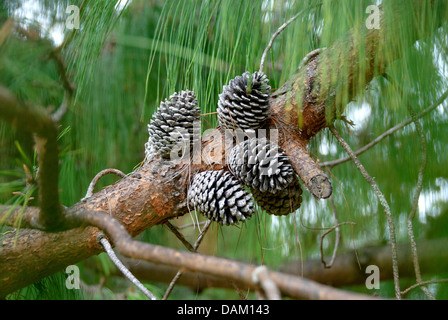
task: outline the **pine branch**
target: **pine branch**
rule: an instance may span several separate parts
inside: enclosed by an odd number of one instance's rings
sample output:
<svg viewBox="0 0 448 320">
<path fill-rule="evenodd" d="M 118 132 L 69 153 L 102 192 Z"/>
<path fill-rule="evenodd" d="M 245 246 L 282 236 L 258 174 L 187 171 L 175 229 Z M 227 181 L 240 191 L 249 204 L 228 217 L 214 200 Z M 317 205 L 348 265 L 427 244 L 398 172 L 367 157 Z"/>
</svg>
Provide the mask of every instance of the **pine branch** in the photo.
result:
<svg viewBox="0 0 448 320">
<path fill-rule="evenodd" d="M 300 277 L 335 287 L 363 286 L 366 280 L 365 268 L 369 265 L 377 265 L 381 273 L 381 281 L 387 281 L 393 279 L 393 275 L 390 246 L 381 244 L 368 244 L 363 247 L 357 248 L 361 269 L 359 266 L 354 249 L 340 251 L 336 256 L 331 268 L 325 268 L 322 263 L 321 258 L 308 259 L 304 261 L 293 260 L 279 266 L 276 271 Z M 448 252 L 444 249 L 448 244 L 448 238 L 437 238 L 439 239 L 423 240 L 417 241 L 417 245 L 422 274 L 430 277 L 445 272 L 448 267 Z M 164 283 L 170 283 L 178 270 L 177 268 L 124 257 L 123 262 L 133 274 L 143 281 L 158 281 Z M 199 291 L 209 288 L 220 288 L 232 290 L 237 286 L 243 290 L 251 290 L 250 286 L 237 282 L 232 283 L 226 279 L 191 271 L 185 271 L 178 281 L 178 285 L 186 286 Z M 412 252 L 407 242 L 399 243 L 398 260 L 401 279 L 412 279 L 416 277 L 412 263 Z M 297 267 L 303 263 L 303 268 Z"/>
<path fill-rule="evenodd" d="M 246 283 L 247 285 L 256 286 L 253 279 L 253 275 L 257 267 L 248 264 L 212 256 L 206 256 L 201 254 L 181 251 L 133 240 L 124 227 L 115 219 L 107 215 L 100 212 L 84 211 L 79 211 L 67 216 L 69 220 L 81 221 L 90 225 L 95 226 L 106 232 L 112 240 L 118 251 L 125 256 L 137 259 L 164 264 L 170 266 L 175 266 L 216 276 L 224 277 L 231 280 Z M 318 284 L 308 280 L 293 277 L 276 272 L 269 272 L 269 281 L 273 282 L 283 294 L 295 298 L 303 298 L 312 299 L 318 297 L 325 299 L 372 299 L 372 297 L 354 293 L 347 292 Z"/>
<path fill-rule="evenodd" d="M 0 248 L 0 255 L 9 255 L 7 250 L 23 251 L 23 257 L 16 257 L 20 259 L 30 254 L 35 257 L 33 253 L 26 249 L 37 236 L 42 242 L 44 235 L 49 238 L 37 245 L 47 245 L 45 252 L 51 255 L 54 248 L 61 250 L 62 242 L 55 239 L 68 236 L 72 241 L 67 249 L 78 246 L 87 238 L 96 243 L 92 249 L 97 254 L 103 250 L 97 243 L 98 228 L 105 231 L 116 249 L 123 256 L 135 259 L 139 259 L 178 268 L 183 268 L 201 273 L 232 280 L 238 283 L 242 283 L 253 288 L 258 288 L 258 284 L 253 282 L 253 273 L 258 266 L 228 259 L 177 250 L 134 240 L 124 227 L 113 217 L 102 212 L 80 209 L 67 212 L 66 217 L 70 225 L 89 225 L 97 228 L 72 229 L 61 233 L 48 233 L 38 230 L 21 230 L 21 234 L 15 247 L 9 245 L 10 238 L 13 242 L 14 234 L 9 238 L 7 234 L 3 239 L 4 246 Z M 282 295 L 298 299 L 373 299 L 369 296 L 344 291 L 303 279 L 278 272 L 270 271 L 269 277 L 279 289 Z M 9 281 L 9 286 L 0 286 L 0 296 L 7 294 L 11 288 L 13 279 L 9 278 L 6 266 L 4 261 L 0 261 L 0 269 L 6 278 L 1 278 L 2 282 Z M 59 255 L 58 260 L 65 264 L 87 256 L 86 250 L 82 250 L 77 256 L 71 255 L 67 257 Z M 54 267 L 48 260 L 44 270 L 51 272 Z M 27 264 L 23 263 L 19 265 L 22 272 L 27 269 Z M 32 265 L 37 259 L 28 262 L 28 266 Z M 7 266 L 14 267 L 9 260 Z M 21 281 L 23 278 L 14 281 Z"/>
<path fill-rule="evenodd" d="M 59 172 L 58 146 L 57 142 L 58 130 L 56 125 L 43 108 L 35 106 L 31 107 L 19 101 L 7 88 L 0 86 L 0 118 L 6 121 L 18 130 L 28 132 L 34 134 L 39 166 L 38 177 L 40 214 L 34 222 L 36 226 L 49 230 L 55 230 L 60 227 L 63 220 L 63 212 L 59 200 L 58 180 Z"/>
</svg>

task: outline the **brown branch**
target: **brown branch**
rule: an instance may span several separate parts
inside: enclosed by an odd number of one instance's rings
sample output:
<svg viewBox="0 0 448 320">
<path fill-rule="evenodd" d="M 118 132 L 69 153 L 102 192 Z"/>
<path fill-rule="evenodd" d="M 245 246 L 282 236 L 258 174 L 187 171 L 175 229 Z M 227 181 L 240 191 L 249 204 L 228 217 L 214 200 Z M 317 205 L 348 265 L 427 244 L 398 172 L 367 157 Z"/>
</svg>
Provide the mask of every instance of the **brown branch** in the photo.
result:
<svg viewBox="0 0 448 320">
<path fill-rule="evenodd" d="M 105 231 L 120 254 L 128 257 L 198 272 L 235 281 L 237 283 L 242 283 L 253 288 L 258 288 L 257 284 L 253 282 L 252 275 L 257 266 L 222 258 L 177 250 L 133 240 L 123 225 L 109 215 L 102 212 L 88 211 L 84 209 L 67 212 L 66 217 L 71 225 L 76 225 L 82 223 L 95 226 Z M 295 298 L 316 299 L 369 299 L 373 297 L 344 291 L 321 285 L 312 281 L 291 276 L 277 272 L 269 272 L 269 276 L 284 296 Z M 50 238 L 44 244 L 49 246 L 45 251 L 49 253 L 56 248 L 61 249 L 61 239 L 67 232 L 72 240 L 70 247 L 77 246 L 89 237 L 89 242 L 93 242 L 97 253 L 101 251 L 95 239 L 98 233 L 98 228 L 85 228 L 86 232 L 83 239 L 78 235 L 79 229 L 72 229 L 61 233 L 43 233 Z M 6 254 L 8 250 L 14 250 L 22 256 L 19 260 L 26 254 L 34 262 L 28 262 L 28 266 L 33 265 L 37 257 L 29 250 L 25 250 L 24 246 L 29 247 L 30 242 L 42 231 L 36 230 L 21 230 L 21 234 L 15 247 L 9 243 L 14 240 L 14 235 L 5 235 L 1 241 L 7 246 L 0 247 L 0 255 Z M 7 267 L 12 267 L 10 258 L 8 262 L 0 261 L 0 270 L 2 270 L 0 281 L 9 285 L 0 287 L 0 297 L 10 292 L 11 284 Z M 83 249 L 77 257 L 70 255 L 71 261 L 86 257 L 87 253 Z M 51 261 L 46 261 L 44 270 L 55 268 L 51 266 Z M 22 271 L 26 273 L 27 264 L 23 263 L 18 266 Z M 64 254 L 58 259 L 68 259 Z M 15 278 L 16 282 L 21 280 Z"/>
<path fill-rule="evenodd" d="M 58 229 L 63 220 L 63 216 L 61 206 L 59 202 L 58 184 L 59 166 L 57 137 L 58 135 L 58 130 L 55 124 L 44 109 L 36 106 L 31 107 L 19 101 L 9 90 L 4 87 L 0 86 L 0 118 L 6 121 L 18 130 L 28 132 L 34 134 L 39 166 L 38 177 L 40 214 L 35 223 L 45 229 L 52 230 Z"/>
<path fill-rule="evenodd" d="M 284 141 L 282 145 L 289 157 L 292 166 L 301 179 L 305 186 L 316 199 L 326 199 L 330 197 L 332 193 L 332 185 L 330 180 L 317 163 L 309 154 L 307 149 L 302 144 L 299 139 L 291 134 L 285 134 Z"/>
<path fill-rule="evenodd" d="M 257 267 L 252 265 L 218 257 L 202 255 L 197 253 L 185 252 L 133 240 L 124 227 L 115 219 L 106 214 L 100 212 L 84 211 L 79 211 L 67 215 L 67 219 L 78 221 L 92 225 L 106 231 L 121 254 L 133 258 L 141 259 L 166 265 L 179 267 L 236 281 L 245 283 L 248 285 L 257 286 L 253 282 L 253 274 Z M 269 277 L 284 295 L 294 298 L 320 299 L 371 299 L 371 297 L 360 294 L 347 292 L 318 284 L 311 281 L 290 276 L 277 272 L 270 272 Z"/>
<path fill-rule="evenodd" d="M 378 244 L 357 248 L 361 267 L 359 267 L 355 250 L 346 249 L 337 255 L 331 268 L 324 268 L 320 258 L 310 259 L 303 261 L 292 260 L 280 266 L 277 271 L 304 278 L 334 287 L 343 287 L 364 285 L 367 277 L 365 270 L 368 265 L 376 265 L 380 269 L 380 281 L 387 281 L 393 278 L 392 262 L 390 258 L 391 254 L 391 249 L 389 245 Z M 441 239 L 423 240 L 417 241 L 417 246 L 420 253 L 419 259 L 423 274 L 429 276 L 438 274 L 447 270 L 448 266 L 448 251 L 444 249 L 448 244 L 448 238 L 439 238 Z M 122 258 L 123 262 L 136 277 L 143 281 L 156 281 L 164 283 L 169 283 L 177 272 L 177 268 L 129 258 Z M 251 287 L 239 282 L 233 282 L 223 278 L 186 270 L 178 281 L 179 285 L 187 286 L 199 290 L 204 290 L 208 288 L 220 288 L 233 290 L 236 286 L 248 291 Z M 402 278 L 412 279 L 415 275 L 412 263 L 412 255 L 410 247 L 404 242 L 399 245 L 398 257 L 400 276 Z M 299 267 L 303 263 L 303 269 Z"/>
</svg>

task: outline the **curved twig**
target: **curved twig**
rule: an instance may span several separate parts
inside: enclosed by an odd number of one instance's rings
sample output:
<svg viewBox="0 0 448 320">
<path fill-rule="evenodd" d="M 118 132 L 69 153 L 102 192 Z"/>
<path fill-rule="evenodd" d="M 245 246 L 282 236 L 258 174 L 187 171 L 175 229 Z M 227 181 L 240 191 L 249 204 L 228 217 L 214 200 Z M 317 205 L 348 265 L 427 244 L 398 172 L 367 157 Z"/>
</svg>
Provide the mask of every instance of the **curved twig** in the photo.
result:
<svg viewBox="0 0 448 320">
<path fill-rule="evenodd" d="M 272 35 L 270 40 L 262 55 L 260 65 L 259 71 L 262 72 L 263 72 L 264 65 L 267 54 L 271 48 L 275 39 L 282 31 L 302 13 L 302 11 L 301 11 L 295 15 L 278 28 L 273 35 Z"/>
<path fill-rule="evenodd" d="M 75 86 L 70 80 L 67 73 L 67 69 L 63 59 L 59 51 L 54 49 L 50 54 L 50 58 L 51 57 L 55 63 L 56 69 L 61 79 L 64 91 L 63 100 L 59 107 L 51 116 L 54 122 L 59 122 L 68 110 L 71 104 L 75 94 Z"/>
<path fill-rule="evenodd" d="M 126 174 L 125 174 L 121 171 L 117 169 L 109 168 L 110 169 L 105 169 L 101 171 L 94 177 L 89 185 L 88 189 L 85 196 L 81 201 L 86 199 L 92 196 L 93 195 L 93 191 L 95 187 L 99 180 L 100 179 L 104 176 L 108 174 L 114 174 L 121 177 L 122 178 L 126 177 Z"/>
<path fill-rule="evenodd" d="M 348 153 L 354 163 L 365 179 L 372 187 L 383 208 L 387 218 L 389 229 L 391 246 L 392 254 L 392 264 L 394 277 L 395 293 L 397 299 L 401 299 L 401 294 L 399 280 L 399 274 L 397 256 L 397 246 L 395 232 L 395 226 L 388 202 L 383 194 L 379 188 L 375 180 L 371 177 L 367 171 L 356 156 L 348 144 L 344 141 L 342 137 L 333 125 L 330 125 L 329 128 L 332 133 L 346 152 Z"/>
<path fill-rule="evenodd" d="M 410 291 L 418 287 L 423 286 L 430 284 L 435 284 L 439 283 L 448 282 L 448 279 L 437 279 L 435 280 L 423 281 L 415 284 L 402 291 L 402 295 L 405 295 Z"/>
<path fill-rule="evenodd" d="M 350 224 L 354 225 L 357 223 L 351 222 L 344 222 L 340 223 L 338 222 L 337 213 L 333 198 L 330 198 L 333 210 L 335 222 L 335 225 L 327 230 L 326 232 L 322 234 L 321 239 L 320 245 L 321 259 L 322 264 L 323 262 L 324 268 L 331 268 L 333 265 L 334 261 L 336 257 L 336 253 L 338 248 L 340 239 L 340 235 L 339 226 L 347 224 Z M 334 230 L 336 230 L 336 236 L 335 243 L 332 256 L 330 262 L 327 264 L 324 258 L 323 247 L 323 241 L 326 236 Z"/>
<path fill-rule="evenodd" d="M 142 293 L 151 300 L 157 300 L 157 298 L 145 287 L 143 285 L 124 265 L 116 255 L 112 248 L 109 242 L 104 236 L 105 235 L 100 231 L 97 238 L 100 244 L 101 244 L 111 260 L 127 279 L 131 281 Z"/>
</svg>

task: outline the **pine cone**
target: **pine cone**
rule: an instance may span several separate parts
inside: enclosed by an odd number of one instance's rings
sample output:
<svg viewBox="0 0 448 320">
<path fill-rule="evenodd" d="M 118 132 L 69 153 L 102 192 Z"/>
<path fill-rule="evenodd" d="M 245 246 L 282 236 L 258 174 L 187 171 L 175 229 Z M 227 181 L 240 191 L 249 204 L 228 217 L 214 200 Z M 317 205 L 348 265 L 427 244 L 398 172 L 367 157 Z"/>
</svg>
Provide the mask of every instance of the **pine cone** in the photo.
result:
<svg viewBox="0 0 448 320">
<path fill-rule="evenodd" d="M 251 189 L 255 189 L 261 192 L 265 192 L 276 193 L 282 190 L 292 182 L 294 177 L 294 171 L 287 156 L 282 149 L 265 138 L 258 139 L 252 138 L 236 145 L 231 151 L 228 160 L 228 164 L 231 171 L 238 179 Z"/>
<path fill-rule="evenodd" d="M 195 209 L 205 216 L 212 220 L 216 221 L 221 224 L 230 225 L 250 218 L 254 211 L 253 208 L 252 195 L 246 191 L 242 185 L 227 171 L 219 170 L 221 171 L 206 171 L 195 175 L 188 191 L 187 198 L 191 209 Z"/>
<path fill-rule="evenodd" d="M 145 149 L 152 150 L 159 153 L 164 158 L 169 159 L 172 151 L 175 147 L 178 151 L 177 155 L 180 157 L 189 150 L 191 155 L 193 144 L 199 139 L 199 132 L 194 132 L 193 122 L 200 119 L 200 108 L 196 106 L 198 104 L 194 92 L 188 90 L 175 93 L 161 103 L 157 111 L 148 125 L 149 139 Z"/>
<path fill-rule="evenodd" d="M 267 192 L 261 192 L 256 189 L 252 190 L 252 194 L 257 204 L 264 210 L 269 214 L 280 216 L 283 215 L 287 215 L 295 211 L 300 208 L 302 200 L 301 193 L 302 195 L 302 189 L 300 184 L 297 178 L 295 176 L 294 182 L 288 186 L 284 189 L 274 194 Z"/>
<path fill-rule="evenodd" d="M 242 75 L 230 80 L 229 85 L 223 87 L 223 92 L 219 96 L 218 106 L 217 111 L 219 123 L 224 129 L 235 129 L 239 128 L 243 130 L 251 129 L 254 130 L 263 127 L 266 121 L 269 117 L 269 109 L 270 87 L 268 84 L 269 80 L 264 73 L 260 72 L 251 73 L 246 72 Z"/>
</svg>

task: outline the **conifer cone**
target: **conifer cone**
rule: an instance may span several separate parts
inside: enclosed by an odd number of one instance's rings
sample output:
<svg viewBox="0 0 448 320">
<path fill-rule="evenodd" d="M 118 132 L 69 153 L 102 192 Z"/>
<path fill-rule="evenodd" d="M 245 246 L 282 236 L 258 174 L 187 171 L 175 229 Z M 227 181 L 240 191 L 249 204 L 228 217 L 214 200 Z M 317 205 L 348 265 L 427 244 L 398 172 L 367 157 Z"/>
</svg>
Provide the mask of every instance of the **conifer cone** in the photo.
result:
<svg viewBox="0 0 448 320">
<path fill-rule="evenodd" d="M 194 92 L 188 90 L 175 93 L 163 101 L 148 125 L 149 139 L 146 145 L 146 150 L 147 156 L 151 151 L 158 152 L 164 158 L 169 159 L 173 149 L 176 148 L 177 152 L 177 156 L 181 157 L 186 152 L 188 147 L 191 155 L 193 144 L 199 139 L 199 133 L 194 131 L 193 122 L 200 120 L 200 109 Z"/>
<path fill-rule="evenodd" d="M 252 192 L 254 199 L 259 206 L 269 214 L 278 216 L 287 215 L 295 211 L 300 208 L 302 200 L 302 189 L 297 177 L 295 177 L 293 183 L 276 193 L 262 192 L 256 189 L 253 189 Z"/>
<path fill-rule="evenodd" d="M 187 198 L 190 208 L 198 211 L 205 216 L 212 220 L 224 225 L 231 225 L 250 218 L 254 211 L 253 206 L 252 197 L 251 193 L 247 193 L 243 186 L 227 171 L 219 170 L 221 171 L 206 171 L 195 175 L 188 191 Z"/>
<path fill-rule="evenodd" d="M 217 111 L 219 123 L 224 129 L 230 129 L 255 130 L 262 127 L 269 117 L 269 101 L 270 95 L 269 91 L 271 87 L 268 84 L 269 80 L 263 72 L 256 72 L 252 74 L 250 72 L 246 72 L 242 75 L 230 80 L 229 85 L 223 86 L 223 91 L 219 96 L 218 106 Z"/>
<path fill-rule="evenodd" d="M 232 173 L 242 182 L 251 189 L 255 189 L 261 192 L 277 193 L 282 190 L 292 182 L 294 177 L 294 171 L 288 157 L 281 148 L 276 145 L 265 138 L 252 138 L 236 145 L 231 151 L 228 160 L 228 165 Z"/>
</svg>

